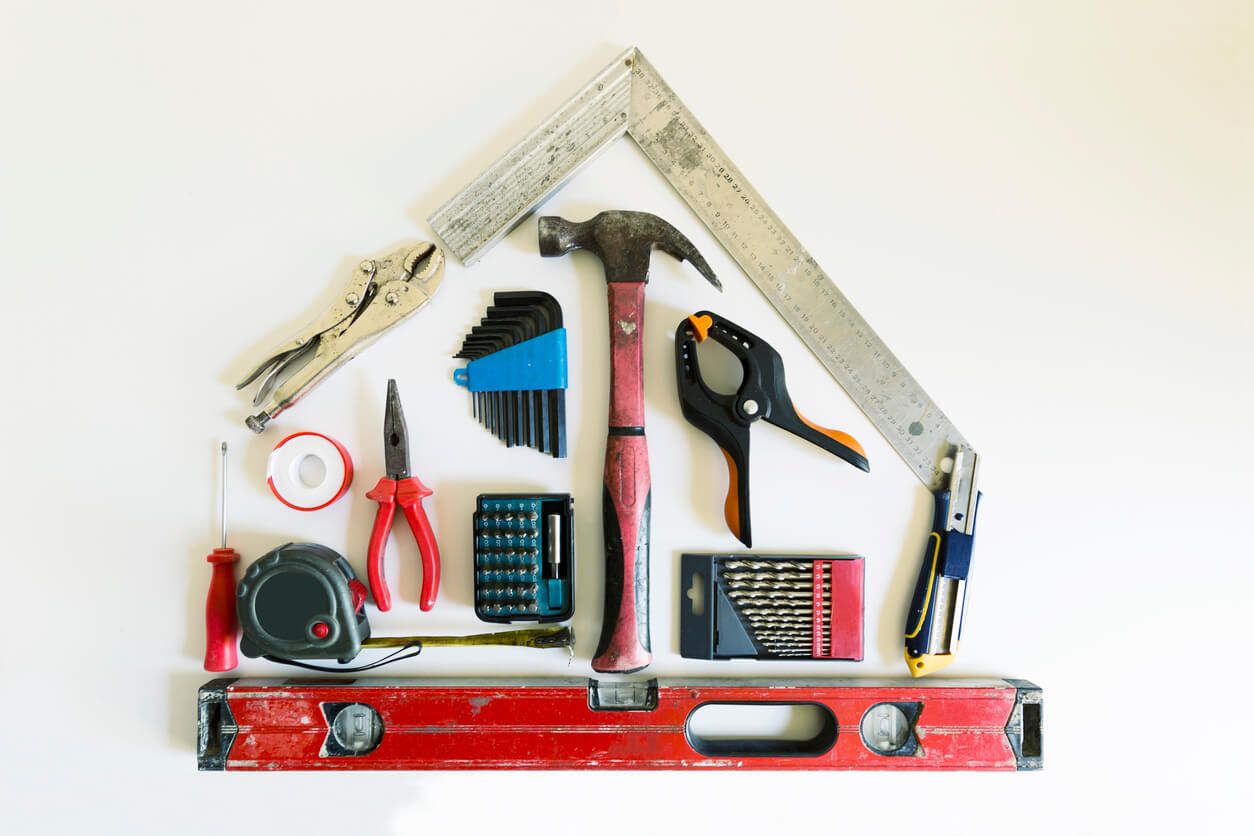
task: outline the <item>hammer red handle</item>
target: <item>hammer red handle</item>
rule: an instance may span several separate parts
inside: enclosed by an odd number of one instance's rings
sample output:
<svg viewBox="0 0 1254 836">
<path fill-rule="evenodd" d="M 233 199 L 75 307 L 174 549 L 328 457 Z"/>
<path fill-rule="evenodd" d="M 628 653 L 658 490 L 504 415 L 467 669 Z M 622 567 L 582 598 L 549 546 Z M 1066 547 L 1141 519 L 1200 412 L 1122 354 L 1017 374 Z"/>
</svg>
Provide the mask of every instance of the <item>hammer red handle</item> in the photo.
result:
<svg viewBox="0 0 1254 836">
<path fill-rule="evenodd" d="M 645 668 L 651 661 L 648 602 L 649 586 L 649 532 L 651 488 L 646 440 L 643 435 L 612 435 L 608 436 L 604 477 L 603 512 L 605 555 L 605 605 L 601 638 L 591 667 L 597 672 L 628 673 Z"/>
<path fill-rule="evenodd" d="M 644 425 L 643 369 L 642 340 L 645 284 L 610 282 L 608 286 L 611 359 L 609 425 L 604 475 L 603 516 L 606 569 L 606 592 L 602 635 L 591 667 L 597 672 L 628 673 L 645 668 L 651 661 L 648 608 L 649 578 L 649 528 L 651 485 Z"/>
<path fill-rule="evenodd" d="M 642 282 L 608 282 L 608 289 L 611 360 L 609 417 L 609 428 L 638 428 L 643 434 L 644 420 L 643 357 L 644 296 L 646 285 Z"/>
</svg>

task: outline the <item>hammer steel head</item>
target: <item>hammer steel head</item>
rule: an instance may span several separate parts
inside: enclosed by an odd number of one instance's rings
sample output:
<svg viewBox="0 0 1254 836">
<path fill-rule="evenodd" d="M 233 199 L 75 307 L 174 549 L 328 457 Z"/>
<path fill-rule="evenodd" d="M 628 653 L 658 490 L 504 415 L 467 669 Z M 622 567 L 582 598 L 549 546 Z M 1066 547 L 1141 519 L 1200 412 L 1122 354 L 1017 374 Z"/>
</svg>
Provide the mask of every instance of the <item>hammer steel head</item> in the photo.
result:
<svg viewBox="0 0 1254 836">
<path fill-rule="evenodd" d="M 555 216 L 546 216 L 539 219 L 539 246 L 541 255 L 547 257 L 561 256 L 575 249 L 584 249 L 596 254 L 602 261 L 607 282 L 647 282 L 652 249 L 657 247 L 680 261 L 688 260 L 713 286 L 721 290 L 721 284 L 708 264 L 689 240 L 668 222 L 650 213 L 609 209 L 580 224 Z"/>
</svg>

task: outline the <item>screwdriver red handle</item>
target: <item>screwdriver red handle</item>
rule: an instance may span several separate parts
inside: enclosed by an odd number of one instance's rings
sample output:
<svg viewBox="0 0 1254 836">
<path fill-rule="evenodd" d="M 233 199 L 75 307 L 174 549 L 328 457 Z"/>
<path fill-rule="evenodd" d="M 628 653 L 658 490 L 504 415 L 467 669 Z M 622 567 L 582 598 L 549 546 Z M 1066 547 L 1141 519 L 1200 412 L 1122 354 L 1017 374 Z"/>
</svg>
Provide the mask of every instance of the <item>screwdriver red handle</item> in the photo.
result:
<svg viewBox="0 0 1254 836">
<path fill-rule="evenodd" d="M 238 622 L 236 607 L 236 596 L 234 566 L 241 556 L 232 548 L 217 548 L 206 559 L 213 566 L 206 604 L 206 647 L 204 661 L 204 670 L 212 672 L 224 672 L 232 670 L 237 666 Z"/>
<path fill-rule="evenodd" d="M 651 483 L 644 425 L 643 360 L 644 282 L 609 282 L 608 286 L 611 362 L 609 423 L 604 474 L 603 519 L 606 568 L 605 605 L 601 638 L 591 667 L 598 672 L 627 673 L 645 668 L 651 661 L 648 600 L 649 588 L 649 531 Z"/>
</svg>

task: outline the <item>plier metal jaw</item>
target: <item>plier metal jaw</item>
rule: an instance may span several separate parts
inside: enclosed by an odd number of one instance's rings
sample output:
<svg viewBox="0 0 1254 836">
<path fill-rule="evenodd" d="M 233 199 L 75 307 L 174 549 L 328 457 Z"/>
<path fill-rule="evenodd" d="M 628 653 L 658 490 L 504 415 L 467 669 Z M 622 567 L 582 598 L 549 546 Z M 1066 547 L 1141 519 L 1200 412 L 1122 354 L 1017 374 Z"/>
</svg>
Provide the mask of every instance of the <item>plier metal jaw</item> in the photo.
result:
<svg viewBox="0 0 1254 836">
<path fill-rule="evenodd" d="M 752 546 L 749 487 L 750 427 L 760 419 L 797 435 L 862 470 L 869 471 L 869 464 L 861 444 L 848 434 L 822 427 L 804 418 L 795 408 L 786 387 L 782 359 L 772 346 L 747 330 L 711 311 L 700 311 L 684 319 L 678 326 L 675 343 L 678 394 L 684 417 L 718 444 L 728 464 L 729 486 L 724 511 L 729 530 L 746 546 Z M 730 351 L 740 362 L 744 374 L 741 384 L 735 394 L 720 394 L 710 389 L 702 379 L 697 358 L 697 344 L 711 338 Z"/>
<path fill-rule="evenodd" d="M 385 462 L 387 473 L 365 497 L 378 503 L 367 554 L 367 573 L 375 603 L 380 611 L 391 610 L 391 598 L 384 573 L 383 562 L 386 544 L 397 506 L 401 508 L 417 544 L 422 561 L 423 575 L 419 604 L 421 610 L 428 611 L 434 606 L 440 582 L 440 558 L 437 542 L 421 501 L 433 493 L 419 479 L 411 475 L 407 428 L 395 380 L 388 380 L 384 427 Z"/>
<path fill-rule="evenodd" d="M 341 298 L 320 318 L 275 349 L 235 387 L 240 390 L 263 378 L 253 401 L 253 407 L 262 406 L 261 411 L 244 419 L 247 426 L 259 434 L 271 420 L 295 404 L 309 391 L 329 375 L 372 344 L 386 331 L 418 311 L 433 297 L 441 282 L 445 259 L 442 251 L 433 243 L 422 242 L 416 245 L 399 249 L 381 258 L 363 260 L 354 271 Z"/>
</svg>

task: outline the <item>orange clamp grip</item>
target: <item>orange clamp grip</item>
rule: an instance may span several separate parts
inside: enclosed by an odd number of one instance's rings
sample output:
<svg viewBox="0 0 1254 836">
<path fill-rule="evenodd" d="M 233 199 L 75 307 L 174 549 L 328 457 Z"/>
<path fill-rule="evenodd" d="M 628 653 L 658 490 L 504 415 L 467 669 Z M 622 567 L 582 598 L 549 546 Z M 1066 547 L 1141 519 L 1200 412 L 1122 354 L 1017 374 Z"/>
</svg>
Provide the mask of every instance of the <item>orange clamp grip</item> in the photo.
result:
<svg viewBox="0 0 1254 836">
<path fill-rule="evenodd" d="M 796 416 L 805 424 L 813 430 L 854 451 L 865 459 L 866 455 L 865 451 L 859 442 L 849 434 L 821 426 L 811 421 L 798 412 Z"/>
<path fill-rule="evenodd" d="M 739 500 L 739 470 L 733 458 L 727 450 L 720 448 L 727 463 L 729 474 L 728 485 L 724 508 L 725 519 L 731 532 L 739 539 L 741 539 L 741 512 Z"/>
</svg>

